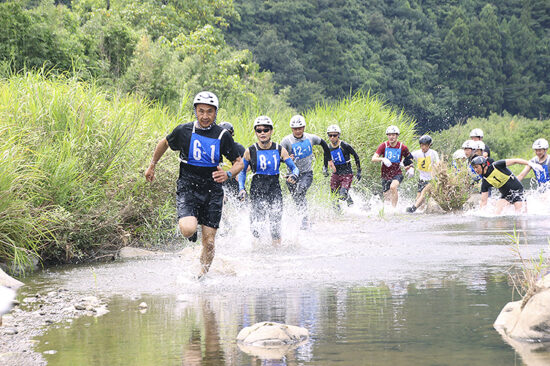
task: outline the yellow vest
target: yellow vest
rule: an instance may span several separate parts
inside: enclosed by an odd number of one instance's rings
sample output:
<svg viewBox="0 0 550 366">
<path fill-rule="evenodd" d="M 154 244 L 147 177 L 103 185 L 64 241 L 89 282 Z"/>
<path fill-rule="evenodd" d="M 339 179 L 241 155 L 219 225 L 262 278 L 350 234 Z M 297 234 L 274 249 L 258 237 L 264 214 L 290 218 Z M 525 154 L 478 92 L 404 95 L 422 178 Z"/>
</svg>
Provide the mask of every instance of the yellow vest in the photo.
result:
<svg viewBox="0 0 550 366">
<path fill-rule="evenodd" d="M 485 180 L 495 188 L 499 188 L 503 186 L 509 180 L 511 176 L 503 173 L 498 170 L 498 169 L 494 168 L 490 175 L 487 177 L 485 177 Z"/>
</svg>

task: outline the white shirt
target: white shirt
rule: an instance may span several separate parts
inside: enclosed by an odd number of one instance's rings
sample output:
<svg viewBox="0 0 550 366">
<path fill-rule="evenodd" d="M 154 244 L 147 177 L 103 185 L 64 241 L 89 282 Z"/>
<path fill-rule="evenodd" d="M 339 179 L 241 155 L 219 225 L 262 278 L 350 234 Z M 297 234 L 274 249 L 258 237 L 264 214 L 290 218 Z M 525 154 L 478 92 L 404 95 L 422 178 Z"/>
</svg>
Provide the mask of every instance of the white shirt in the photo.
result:
<svg viewBox="0 0 550 366">
<path fill-rule="evenodd" d="M 428 181 L 433 178 L 432 172 L 433 164 L 439 162 L 439 156 L 437 152 L 431 149 L 424 153 L 420 149 L 412 152 L 412 156 L 417 162 L 417 169 L 419 172 L 419 176 L 421 180 Z"/>
</svg>

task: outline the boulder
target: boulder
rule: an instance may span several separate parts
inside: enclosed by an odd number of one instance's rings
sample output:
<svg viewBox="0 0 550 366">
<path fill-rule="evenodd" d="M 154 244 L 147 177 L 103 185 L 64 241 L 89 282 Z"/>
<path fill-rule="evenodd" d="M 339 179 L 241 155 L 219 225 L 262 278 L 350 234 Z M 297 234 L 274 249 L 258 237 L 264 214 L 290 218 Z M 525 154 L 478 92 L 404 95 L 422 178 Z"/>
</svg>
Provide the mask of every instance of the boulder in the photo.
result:
<svg viewBox="0 0 550 366">
<path fill-rule="evenodd" d="M 308 339 L 309 333 L 307 329 L 295 326 L 271 322 L 261 322 L 242 329 L 237 336 L 237 341 L 246 345 L 264 347 L 269 347 L 285 345 L 299 343 Z"/>
<path fill-rule="evenodd" d="M 288 352 L 302 344 L 308 339 L 309 333 L 307 329 L 295 326 L 271 322 L 262 322 L 242 329 L 237 336 L 237 342 L 240 349 L 244 352 L 262 359 L 282 359 Z"/>
<path fill-rule="evenodd" d="M 17 289 L 25 284 L 15 279 L 7 274 L 1 269 L 0 270 L 0 286 L 4 286 L 9 288 L 16 289 Z"/>
<path fill-rule="evenodd" d="M 550 288 L 543 288 L 532 296 L 521 310 L 521 301 L 509 303 L 505 306 L 495 321 L 494 326 L 500 333 L 516 341 L 535 342 L 550 342 Z"/>
</svg>

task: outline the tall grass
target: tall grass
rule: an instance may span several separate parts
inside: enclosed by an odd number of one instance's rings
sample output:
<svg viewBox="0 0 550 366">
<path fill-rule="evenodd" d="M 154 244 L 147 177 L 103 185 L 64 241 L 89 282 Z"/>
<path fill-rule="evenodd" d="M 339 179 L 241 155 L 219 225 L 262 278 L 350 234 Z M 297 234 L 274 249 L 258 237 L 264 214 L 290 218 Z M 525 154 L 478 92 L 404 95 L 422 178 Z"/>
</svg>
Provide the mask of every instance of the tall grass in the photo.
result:
<svg viewBox="0 0 550 366">
<path fill-rule="evenodd" d="M 76 262 L 100 257 L 128 243 L 139 243 L 143 245 L 164 244 L 173 239 L 175 230 L 174 190 L 178 167 L 177 154 L 168 152 L 157 167 L 156 179 L 153 184 L 146 183 L 143 176 L 157 142 L 179 124 L 194 119 L 189 96 L 182 100 L 179 114 L 174 115 L 168 109 L 132 96 L 107 93 L 94 85 L 61 76 L 44 76 L 38 72 L 0 79 L 0 261 L 21 267 L 38 257 L 43 261 Z M 365 179 L 361 183 L 363 187 L 371 187 L 371 181 L 379 182 L 380 165 L 370 163 L 370 159 L 379 143 L 385 140 L 385 128 L 393 123 L 401 129 L 400 139 L 413 149 L 414 122 L 404 114 L 387 107 L 378 97 L 365 94 L 356 94 L 334 104 L 319 104 L 305 115 L 308 124 L 306 130 L 326 138 L 326 127 L 337 122 L 343 130 L 342 138 L 353 145 L 361 157 Z M 274 140 L 278 141 L 291 132 L 288 122 L 295 112 L 277 99 L 257 98 L 251 95 L 248 102 L 222 101 L 217 121 L 226 120 L 234 124 L 236 140 L 248 147 L 256 140 L 251 126 L 258 115 L 269 115 L 275 122 Z M 318 188 L 311 191 L 312 199 L 324 200 L 330 196 L 328 182 L 321 177 L 322 150 L 316 148 L 315 183 Z"/>
</svg>

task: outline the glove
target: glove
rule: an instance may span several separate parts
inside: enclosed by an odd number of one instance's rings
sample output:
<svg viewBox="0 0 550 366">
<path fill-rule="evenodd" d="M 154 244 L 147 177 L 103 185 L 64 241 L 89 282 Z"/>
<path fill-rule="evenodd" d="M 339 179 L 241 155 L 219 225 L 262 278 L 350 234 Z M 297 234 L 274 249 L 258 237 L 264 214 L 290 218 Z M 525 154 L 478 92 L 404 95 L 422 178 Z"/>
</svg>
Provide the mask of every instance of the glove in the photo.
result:
<svg viewBox="0 0 550 366">
<path fill-rule="evenodd" d="M 329 171 L 328 173 L 327 167 L 324 166 L 323 169 L 323 175 L 326 177 L 330 176 L 329 175 Z"/>
<path fill-rule="evenodd" d="M 238 195 L 238 199 L 241 201 L 244 201 L 246 198 L 246 194 L 247 196 L 246 189 L 245 191 L 244 189 L 240 191 Z"/>
<path fill-rule="evenodd" d="M 528 164 L 533 170 L 534 171 L 538 172 L 542 172 L 544 170 L 542 166 L 539 164 L 535 163 L 531 161 L 529 161 Z"/>
<path fill-rule="evenodd" d="M 297 178 L 298 178 L 295 174 L 291 174 L 287 176 L 287 181 L 290 183 L 295 184 L 297 182 Z"/>
<path fill-rule="evenodd" d="M 358 170 L 356 176 L 357 181 L 360 181 L 361 179 L 361 172 L 362 174 L 361 170 Z"/>
<path fill-rule="evenodd" d="M 386 167 L 390 167 L 392 165 L 391 161 L 387 158 L 384 157 L 382 160 L 382 162 Z"/>
<path fill-rule="evenodd" d="M 408 169 L 407 172 L 408 177 L 413 177 L 414 175 L 414 167 L 413 169 L 412 167 Z"/>
</svg>

